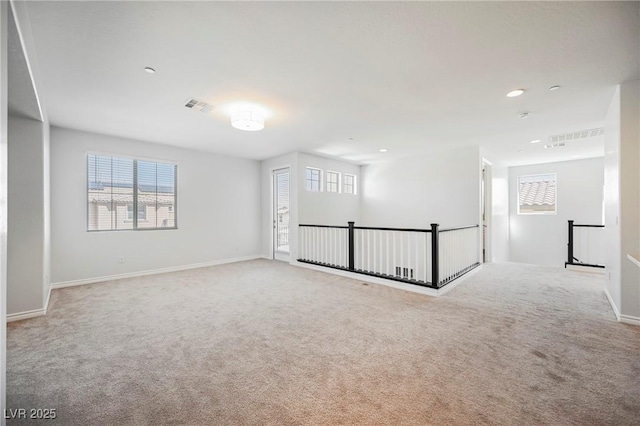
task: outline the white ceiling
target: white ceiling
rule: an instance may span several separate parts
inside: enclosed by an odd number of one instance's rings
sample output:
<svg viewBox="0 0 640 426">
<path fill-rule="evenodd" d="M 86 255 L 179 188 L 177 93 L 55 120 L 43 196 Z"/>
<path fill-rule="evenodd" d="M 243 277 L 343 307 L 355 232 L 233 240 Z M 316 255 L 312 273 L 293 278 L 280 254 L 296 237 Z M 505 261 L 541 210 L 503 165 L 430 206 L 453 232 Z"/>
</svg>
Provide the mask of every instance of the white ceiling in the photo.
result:
<svg viewBox="0 0 640 426">
<path fill-rule="evenodd" d="M 523 2 L 499 3 L 420 2 L 27 2 L 48 114 L 51 124 L 248 158 L 263 159 L 293 151 L 307 151 L 365 163 L 452 146 L 481 145 L 494 153 L 496 158 L 513 165 L 602 155 L 602 137 L 570 143 L 565 148 L 550 150 L 527 142 L 532 139 L 547 141 L 550 135 L 601 127 L 616 84 L 640 77 L 640 8 L 638 2 Z M 272 112 L 262 132 L 242 132 L 231 127 L 225 107 L 236 101 L 252 101 L 267 107 Z M 193 96 L 215 106 L 209 115 L 185 109 L 183 102 Z M 508 99 L 505 94 L 516 87 L 528 89 L 522 97 Z M 144 73 L 145 65 L 157 69 L 156 75 Z M 530 112 L 529 119 L 519 119 L 518 113 Z M 559 91 L 547 91 L 554 84 L 563 86 Z"/>
</svg>

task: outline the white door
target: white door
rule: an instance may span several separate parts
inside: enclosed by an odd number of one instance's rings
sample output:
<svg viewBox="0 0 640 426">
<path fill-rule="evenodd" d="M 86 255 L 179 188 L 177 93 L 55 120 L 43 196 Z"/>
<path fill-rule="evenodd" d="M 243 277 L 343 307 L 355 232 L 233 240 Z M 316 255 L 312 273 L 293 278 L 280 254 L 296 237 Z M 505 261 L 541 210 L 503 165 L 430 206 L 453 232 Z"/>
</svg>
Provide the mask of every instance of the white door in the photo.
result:
<svg viewBox="0 0 640 426">
<path fill-rule="evenodd" d="M 273 258 L 279 260 L 289 261 L 289 239 L 290 209 L 290 172 L 289 168 L 278 169 L 273 171 L 273 192 L 274 196 L 273 201 Z"/>
</svg>

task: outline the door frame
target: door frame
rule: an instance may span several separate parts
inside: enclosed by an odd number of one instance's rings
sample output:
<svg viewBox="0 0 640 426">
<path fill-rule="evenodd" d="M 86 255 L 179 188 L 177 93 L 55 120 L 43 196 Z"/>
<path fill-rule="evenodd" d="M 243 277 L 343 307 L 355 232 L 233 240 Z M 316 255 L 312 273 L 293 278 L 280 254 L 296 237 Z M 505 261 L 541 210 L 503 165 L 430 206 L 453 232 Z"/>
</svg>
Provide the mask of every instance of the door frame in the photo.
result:
<svg viewBox="0 0 640 426">
<path fill-rule="evenodd" d="M 480 244 L 482 263 L 487 263 L 492 261 L 492 214 L 492 163 L 485 158 L 482 158 L 481 166 L 480 201 Z"/>
<path fill-rule="evenodd" d="M 284 166 L 272 167 L 270 170 L 270 215 L 269 219 L 270 239 L 270 259 L 275 260 L 290 262 L 291 258 L 291 239 L 292 233 L 291 222 L 293 206 L 291 202 L 292 200 L 292 174 L 290 165 L 282 165 Z M 276 197 L 276 187 L 275 182 L 277 171 L 286 170 L 288 170 L 289 176 L 289 206 L 290 204 L 289 221 L 290 230 L 289 237 L 289 253 L 287 254 L 275 250 L 275 234 L 276 206 L 277 202 Z"/>
</svg>

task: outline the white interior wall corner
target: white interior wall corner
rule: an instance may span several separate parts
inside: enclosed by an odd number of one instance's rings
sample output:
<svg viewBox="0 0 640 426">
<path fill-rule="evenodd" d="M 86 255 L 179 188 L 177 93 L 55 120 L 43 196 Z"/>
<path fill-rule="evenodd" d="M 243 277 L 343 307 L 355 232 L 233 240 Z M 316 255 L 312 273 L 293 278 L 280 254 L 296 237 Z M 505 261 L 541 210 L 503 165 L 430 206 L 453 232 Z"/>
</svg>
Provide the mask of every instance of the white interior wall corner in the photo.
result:
<svg viewBox="0 0 640 426">
<path fill-rule="evenodd" d="M 0 1 L 0 413 L 4 413 L 6 408 L 6 294 L 7 256 L 7 160 L 7 113 L 8 108 L 7 89 L 7 53 L 8 31 L 8 17 L 9 9 L 7 1 Z M 4 426 L 6 422 L 4 414 L 0 418 L 0 426 Z"/>
</svg>

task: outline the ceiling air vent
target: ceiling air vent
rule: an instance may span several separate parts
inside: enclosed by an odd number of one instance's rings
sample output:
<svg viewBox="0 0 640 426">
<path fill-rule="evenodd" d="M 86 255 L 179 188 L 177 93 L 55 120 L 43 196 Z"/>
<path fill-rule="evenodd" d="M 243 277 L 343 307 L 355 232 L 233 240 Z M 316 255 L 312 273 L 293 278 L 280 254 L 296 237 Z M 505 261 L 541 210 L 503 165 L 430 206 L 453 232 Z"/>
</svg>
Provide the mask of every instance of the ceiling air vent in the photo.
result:
<svg viewBox="0 0 640 426">
<path fill-rule="evenodd" d="M 545 145 L 544 146 L 545 149 L 549 149 L 563 147 L 565 146 L 565 144 L 564 142 L 560 142 L 560 143 L 549 144 Z"/>
<path fill-rule="evenodd" d="M 604 135 L 604 128 L 598 128 L 594 129 L 590 129 L 563 134 L 550 136 L 549 140 L 552 144 L 556 144 L 560 142 L 574 141 L 591 137 L 599 136 Z M 547 148 L 547 145 L 544 146 Z"/>
<path fill-rule="evenodd" d="M 213 106 L 203 101 L 193 98 L 189 98 L 185 103 L 185 107 L 197 111 L 204 113 L 208 113 L 212 111 L 213 110 Z"/>
</svg>

